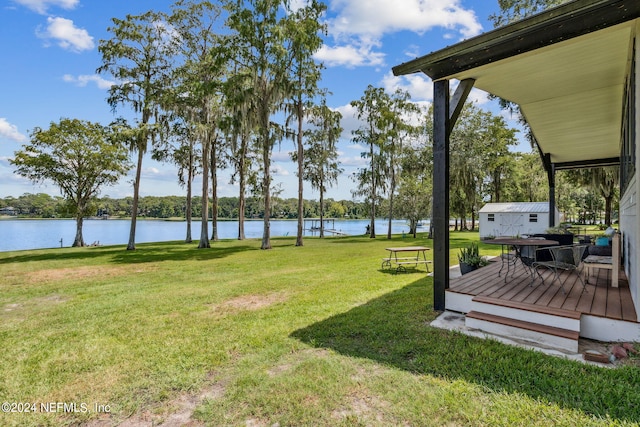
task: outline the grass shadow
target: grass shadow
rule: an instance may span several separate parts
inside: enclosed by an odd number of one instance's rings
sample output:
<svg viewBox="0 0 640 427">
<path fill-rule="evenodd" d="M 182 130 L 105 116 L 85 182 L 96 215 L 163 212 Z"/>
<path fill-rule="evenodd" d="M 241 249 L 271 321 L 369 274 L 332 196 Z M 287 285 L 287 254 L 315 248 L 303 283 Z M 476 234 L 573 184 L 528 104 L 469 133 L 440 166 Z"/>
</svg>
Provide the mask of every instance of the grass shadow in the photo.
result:
<svg viewBox="0 0 640 427">
<path fill-rule="evenodd" d="M 19 262 L 68 261 L 69 262 L 104 258 L 107 263 L 143 263 L 164 261 L 207 260 L 222 258 L 234 253 L 250 250 L 259 250 L 254 247 L 247 245 L 225 245 L 218 242 L 211 242 L 211 248 L 197 249 L 197 242 L 191 243 L 186 243 L 179 241 L 168 242 L 146 243 L 136 244 L 136 250 L 127 251 L 125 245 L 78 248 L 66 248 L 50 250 L 18 251 L 13 255 L 0 257 L 0 265 Z"/>
<path fill-rule="evenodd" d="M 346 236 L 332 236 L 323 238 L 332 243 L 362 243 L 368 241 L 380 243 L 384 242 L 395 243 L 403 243 L 406 245 L 412 245 L 429 243 L 430 247 L 431 240 L 426 237 L 428 235 L 422 236 L 419 234 L 415 239 L 410 235 L 405 235 L 404 237 L 400 234 L 393 234 L 391 239 L 387 239 L 386 234 L 384 235 L 379 235 L 375 238 L 371 238 L 366 235 Z"/>
<path fill-rule="evenodd" d="M 396 269 L 392 267 L 393 268 L 384 268 L 378 269 L 379 272 L 384 274 L 391 275 L 395 275 L 400 274 L 398 275 L 413 274 L 418 274 L 427 275 L 431 273 L 431 271 L 427 272 L 426 270 L 414 267 L 409 267 L 405 269 L 407 270 L 396 271 Z"/>
<path fill-rule="evenodd" d="M 633 367 L 607 369 L 591 366 L 501 344 L 495 341 L 478 339 L 458 333 L 430 327 L 429 323 L 437 314 L 432 309 L 431 280 L 425 278 L 396 291 L 370 301 L 366 304 L 294 332 L 291 336 L 316 347 L 330 348 L 344 355 L 370 359 L 380 363 L 417 374 L 424 374 L 449 379 L 458 379 L 482 385 L 498 392 L 526 394 L 534 399 L 555 403 L 562 407 L 583 411 L 598 417 L 607 417 L 632 422 L 640 420 L 640 370 Z"/>
</svg>

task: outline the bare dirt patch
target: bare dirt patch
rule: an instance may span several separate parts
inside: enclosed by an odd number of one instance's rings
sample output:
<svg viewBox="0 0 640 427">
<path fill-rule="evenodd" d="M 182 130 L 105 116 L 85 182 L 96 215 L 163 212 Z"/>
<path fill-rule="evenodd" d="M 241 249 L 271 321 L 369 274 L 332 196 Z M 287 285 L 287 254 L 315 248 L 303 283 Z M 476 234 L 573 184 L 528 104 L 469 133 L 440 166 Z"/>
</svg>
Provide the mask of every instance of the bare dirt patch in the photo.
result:
<svg viewBox="0 0 640 427">
<path fill-rule="evenodd" d="M 31 272 L 25 274 L 23 280 L 23 284 L 34 284 L 47 283 L 61 281 L 90 279 L 98 277 L 105 278 L 115 277 L 135 273 L 139 273 L 146 272 L 138 267 L 128 266 L 80 266 L 78 267 L 72 267 L 40 270 Z"/>
<path fill-rule="evenodd" d="M 349 397 L 349 406 L 334 410 L 331 415 L 334 419 L 345 421 L 358 421 L 358 424 L 364 424 L 369 425 L 374 421 L 377 423 L 384 423 L 384 413 L 389 404 L 375 396 L 367 395 L 361 391 Z"/>
<path fill-rule="evenodd" d="M 307 360 L 316 358 L 319 359 L 326 359 L 330 354 L 328 350 L 311 348 L 312 349 L 305 349 L 301 351 L 289 354 L 282 358 L 280 363 L 267 370 L 267 374 L 272 378 L 290 371 L 303 362 Z"/>
<path fill-rule="evenodd" d="M 208 383 L 198 394 L 190 394 L 184 393 L 158 407 L 149 409 L 136 414 L 118 423 L 118 427 L 147 427 L 151 426 L 166 427 L 198 427 L 203 426 L 206 424 L 191 418 L 197 406 L 208 400 L 213 400 L 221 398 L 224 394 L 226 390 L 226 385 L 224 381 L 219 380 Z M 114 420 L 110 417 L 106 416 L 92 421 L 87 424 L 88 427 L 105 427 L 114 425 Z"/>
<path fill-rule="evenodd" d="M 9 326 L 10 323 L 15 325 L 26 320 L 31 313 L 36 310 L 46 309 L 53 306 L 64 303 L 69 299 L 65 297 L 57 294 L 53 294 L 44 296 L 32 298 L 23 302 L 6 304 L 0 308 L 0 318 L 5 325 L 5 326 Z"/>
<path fill-rule="evenodd" d="M 16 310 L 23 306 L 21 305 L 23 304 L 8 304 L 3 307 L 3 311 L 6 312 L 11 312 Z"/>
<path fill-rule="evenodd" d="M 221 303 L 212 305 L 211 308 L 215 311 L 256 311 L 287 300 L 289 295 L 281 292 L 276 292 L 276 293 L 257 295 L 255 294 L 243 295 L 224 301 Z"/>
</svg>

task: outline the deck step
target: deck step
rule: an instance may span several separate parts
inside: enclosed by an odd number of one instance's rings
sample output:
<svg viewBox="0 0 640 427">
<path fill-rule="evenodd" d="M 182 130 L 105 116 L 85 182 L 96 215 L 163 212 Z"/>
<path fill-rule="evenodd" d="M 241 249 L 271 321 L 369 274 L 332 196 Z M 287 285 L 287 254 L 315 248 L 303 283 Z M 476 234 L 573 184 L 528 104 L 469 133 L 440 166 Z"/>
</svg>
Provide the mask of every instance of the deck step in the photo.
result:
<svg viewBox="0 0 640 427">
<path fill-rule="evenodd" d="M 482 312 L 471 311 L 466 314 L 465 322 L 467 327 L 481 330 L 487 333 L 534 342 L 538 344 L 568 352 L 574 353 L 578 351 L 578 347 L 579 331 L 570 330 L 553 326 L 546 325 Z"/>
<path fill-rule="evenodd" d="M 576 311 L 536 305 L 484 296 L 476 296 L 472 298 L 468 311 L 472 311 L 486 313 L 500 316 L 512 319 L 534 323 L 574 331 L 579 333 L 581 329 L 581 313 Z"/>
<path fill-rule="evenodd" d="M 536 313 L 540 313 L 560 317 L 565 317 L 571 319 L 575 319 L 579 320 L 581 317 L 581 313 L 577 311 L 569 310 L 558 308 L 544 306 L 540 306 L 532 304 L 490 297 L 489 296 L 477 295 L 471 300 L 477 302 L 512 308 Z"/>
</svg>

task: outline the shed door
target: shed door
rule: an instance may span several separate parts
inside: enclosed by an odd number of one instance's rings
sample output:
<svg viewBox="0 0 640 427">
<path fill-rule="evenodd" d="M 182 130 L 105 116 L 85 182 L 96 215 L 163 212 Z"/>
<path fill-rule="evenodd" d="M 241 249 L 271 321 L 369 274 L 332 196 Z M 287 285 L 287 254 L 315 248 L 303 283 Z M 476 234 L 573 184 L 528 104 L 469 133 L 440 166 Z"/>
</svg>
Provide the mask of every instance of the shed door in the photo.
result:
<svg viewBox="0 0 640 427">
<path fill-rule="evenodd" d="M 518 235 L 522 232 L 524 223 L 524 215 L 520 214 L 500 214 L 500 225 L 501 235 L 506 236 L 514 236 Z"/>
</svg>

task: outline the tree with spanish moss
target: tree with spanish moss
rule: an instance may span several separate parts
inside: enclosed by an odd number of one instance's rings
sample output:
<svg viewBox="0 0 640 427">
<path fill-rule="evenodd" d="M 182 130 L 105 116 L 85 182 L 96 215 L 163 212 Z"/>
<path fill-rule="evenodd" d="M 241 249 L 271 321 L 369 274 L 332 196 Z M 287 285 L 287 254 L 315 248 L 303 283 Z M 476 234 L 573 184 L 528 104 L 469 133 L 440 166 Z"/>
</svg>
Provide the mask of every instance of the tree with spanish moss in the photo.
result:
<svg viewBox="0 0 640 427">
<path fill-rule="evenodd" d="M 294 59 L 291 39 L 287 37 L 287 16 L 281 13 L 282 0 L 235 0 L 228 3 L 228 26 L 231 31 L 231 45 L 236 54 L 238 74 L 236 80 L 240 85 L 250 87 L 248 94 L 252 99 L 249 103 L 255 109 L 249 113 L 254 115 L 257 132 L 255 141 L 261 158 L 261 169 L 260 187 L 264 204 L 263 233 L 261 249 L 271 249 L 270 226 L 272 189 L 271 162 L 273 148 L 282 138 L 284 134 L 282 126 L 272 121 L 272 116 L 277 112 L 282 110 L 284 100 L 290 93 L 290 70 Z"/>
<path fill-rule="evenodd" d="M 112 18 L 113 25 L 106 30 L 112 34 L 110 39 L 100 41 L 98 49 L 102 56 L 102 65 L 97 69 L 97 73 L 110 73 L 117 81 L 110 87 L 107 101 L 114 111 L 120 106 L 130 107 L 137 115 L 136 125 L 128 129 L 125 138 L 129 143 L 130 150 L 137 153 L 136 172 L 133 184 L 134 189 L 130 231 L 127 250 L 135 250 L 135 238 L 141 175 L 143 158 L 148 148 L 149 144 L 159 140 L 162 128 L 166 126 L 161 107 L 161 99 L 168 84 L 175 50 L 173 35 L 170 28 L 166 24 L 166 15 L 150 11 L 140 15 L 127 15 L 125 19 Z"/>
<path fill-rule="evenodd" d="M 217 220 L 215 204 L 217 200 L 216 182 L 217 162 L 221 140 L 220 123 L 223 112 L 222 103 L 222 82 L 226 72 L 228 49 L 226 43 L 223 12 L 219 5 L 209 1 L 179 0 L 173 6 L 169 22 L 177 35 L 176 39 L 177 51 L 182 62 L 172 72 L 172 86 L 165 107 L 186 124 L 190 139 L 195 139 L 200 145 L 202 180 L 201 205 L 201 224 L 199 248 L 209 248 L 209 178 L 211 178 L 214 199 L 212 221 L 213 230 L 212 239 L 217 239 Z"/>
<path fill-rule="evenodd" d="M 387 189 L 385 180 L 388 164 L 385 158 L 385 146 L 387 139 L 385 125 L 383 118 L 383 112 L 389 110 L 390 98 L 383 88 L 377 88 L 369 85 L 360 99 L 352 101 L 351 105 L 356 109 L 356 118 L 361 121 L 360 127 L 352 132 L 352 141 L 366 146 L 368 150 L 361 153 L 362 157 L 368 159 L 368 167 L 357 170 L 353 178 L 358 185 L 353 195 L 365 197 L 370 210 L 369 234 L 371 239 L 376 237 L 375 225 L 376 209 L 381 200 L 381 192 Z"/>
<path fill-rule="evenodd" d="M 322 45 L 321 33 L 326 32 L 326 25 L 321 23 L 321 15 L 326 9 L 325 4 L 312 0 L 304 6 L 290 13 L 286 28 L 293 58 L 290 69 L 289 94 L 285 107 L 289 115 L 287 122 L 292 118 L 296 123 L 296 128 L 294 132 L 296 151 L 298 186 L 298 200 L 296 246 L 303 246 L 304 197 L 303 193 L 304 159 L 305 155 L 304 151 L 303 126 L 307 110 L 313 105 L 313 100 L 323 91 L 318 88 L 318 82 L 321 77 L 322 65 L 314 60 L 313 55 L 319 50 Z"/>
<path fill-rule="evenodd" d="M 398 176 L 401 169 L 398 160 L 403 146 L 416 136 L 419 129 L 417 123 L 421 112 L 418 106 L 414 103 L 410 101 L 410 94 L 406 91 L 399 89 L 389 96 L 390 101 L 386 110 L 382 111 L 382 124 L 385 128 L 386 140 L 384 147 L 385 157 L 388 162 L 389 208 L 387 234 L 387 239 L 392 239 L 392 221 L 395 216 L 394 207 L 394 202 L 398 181 Z"/>
<path fill-rule="evenodd" d="M 332 111 L 324 101 L 321 105 L 312 107 L 308 113 L 309 121 L 313 128 L 306 130 L 307 145 L 302 172 L 303 178 L 311 183 L 311 187 L 319 191 L 320 227 L 320 238 L 324 237 L 324 195 L 328 188 L 334 184 L 342 170 L 339 165 L 337 149 L 337 142 L 343 129 L 340 125 L 342 114 L 338 111 Z M 292 152 L 293 160 L 299 162 L 298 152 Z"/>
</svg>

